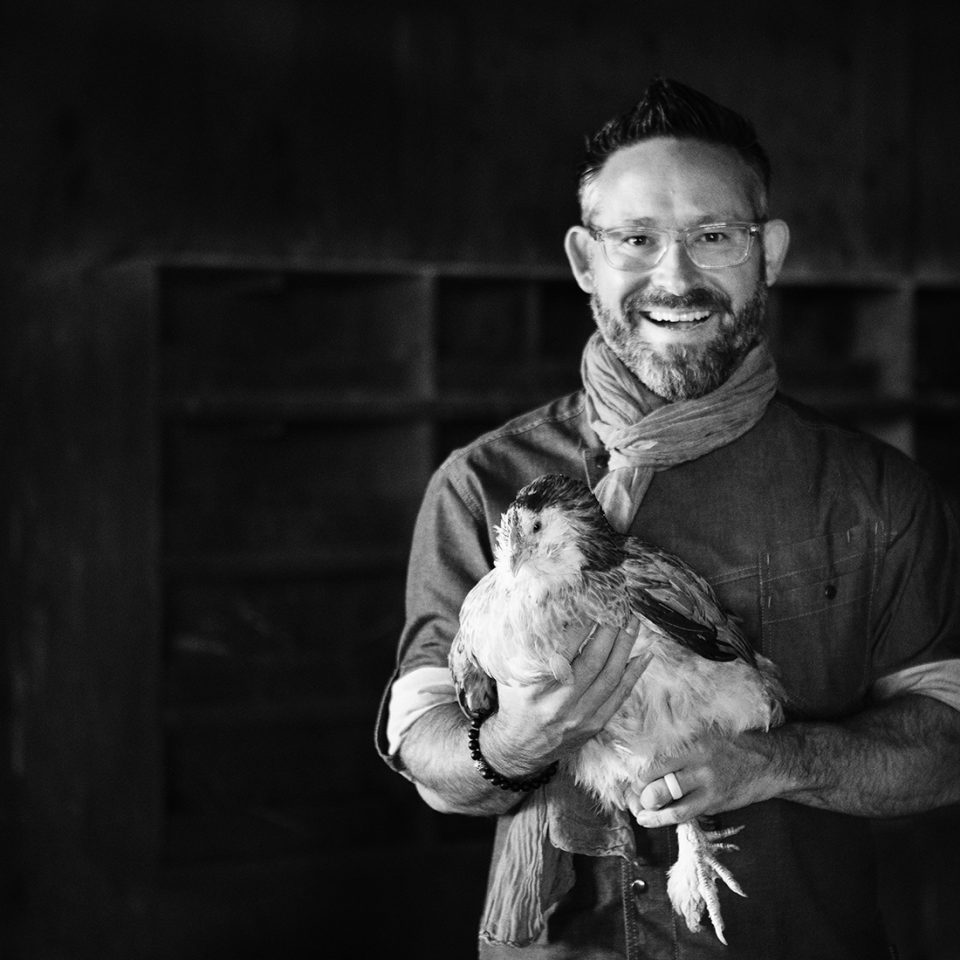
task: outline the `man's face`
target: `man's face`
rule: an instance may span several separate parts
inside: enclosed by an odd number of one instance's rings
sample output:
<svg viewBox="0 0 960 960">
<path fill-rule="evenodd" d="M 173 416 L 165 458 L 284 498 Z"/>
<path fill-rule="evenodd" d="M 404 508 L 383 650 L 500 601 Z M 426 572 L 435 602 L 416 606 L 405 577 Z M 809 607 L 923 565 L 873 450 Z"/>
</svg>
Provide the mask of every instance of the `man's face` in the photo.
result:
<svg viewBox="0 0 960 960">
<path fill-rule="evenodd" d="M 574 271 L 581 286 L 590 292 L 595 321 L 609 347 L 650 390 L 669 401 L 699 397 L 714 390 L 728 378 L 759 338 L 766 307 L 767 282 L 773 280 L 763 241 L 754 241 L 747 261 L 736 266 L 710 270 L 695 266 L 680 242 L 671 243 L 662 260 L 652 268 L 624 271 L 608 265 L 598 244 L 581 228 L 573 228 L 567 238 L 572 265 L 579 250 L 583 272 Z M 659 138 L 624 148 L 612 155 L 585 194 L 590 224 L 603 230 L 633 224 L 666 229 L 682 229 L 708 223 L 756 220 L 750 171 L 732 150 L 698 141 Z M 786 249 L 786 237 L 773 236 L 777 249 L 773 277 Z"/>
</svg>

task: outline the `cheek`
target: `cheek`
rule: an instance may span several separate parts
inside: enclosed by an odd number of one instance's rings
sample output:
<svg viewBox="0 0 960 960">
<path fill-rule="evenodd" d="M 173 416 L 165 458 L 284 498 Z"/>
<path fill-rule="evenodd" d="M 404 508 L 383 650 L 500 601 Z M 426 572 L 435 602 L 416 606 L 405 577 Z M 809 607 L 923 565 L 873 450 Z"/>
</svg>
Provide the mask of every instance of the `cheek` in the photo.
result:
<svg viewBox="0 0 960 960">
<path fill-rule="evenodd" d="M 757 297 L 758 289 L 762 286 L 764 294 L 766 290 L 763 262 L 761 257 L 757 262 L 753 264 L 753 269 L 746 269 L 751 264 L 746 264 L 736 272 L 720 278 L 722 287 L 730 299 L 735 312 L 739 312 L 748 304 Z"/>
<path fill-rule="evenodd" d="M 620 318 L 623 314 L 625 301 L 636 294 L 642 292 L 647 285 L 643 279 L 626 273 L 620 273 L 615 276 L 597 276 L 594 287 L 595 295 L 600 305 L 615 318 Z"/>
</svg>

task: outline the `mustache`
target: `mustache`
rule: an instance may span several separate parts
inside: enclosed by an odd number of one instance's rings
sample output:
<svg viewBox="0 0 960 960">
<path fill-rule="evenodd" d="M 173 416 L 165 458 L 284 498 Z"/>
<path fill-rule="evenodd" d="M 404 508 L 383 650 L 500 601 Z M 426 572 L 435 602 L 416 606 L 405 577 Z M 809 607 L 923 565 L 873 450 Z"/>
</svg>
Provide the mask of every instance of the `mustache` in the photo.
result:
<svg viewBox="0 0 960 960">
<path fill-rule="evenodd" d="M 719 292 L 701 288 L 695 288 L 682 295 L 672 294 L 665 291 L 647 291 L 628 297 L 624 303 L 624 310 L 630 313 L 647 311 L 653 308 L 680 310 L 709 310 L 713 312 L 732 312 L 732 304 L 729 298 Z"/>
</svg>

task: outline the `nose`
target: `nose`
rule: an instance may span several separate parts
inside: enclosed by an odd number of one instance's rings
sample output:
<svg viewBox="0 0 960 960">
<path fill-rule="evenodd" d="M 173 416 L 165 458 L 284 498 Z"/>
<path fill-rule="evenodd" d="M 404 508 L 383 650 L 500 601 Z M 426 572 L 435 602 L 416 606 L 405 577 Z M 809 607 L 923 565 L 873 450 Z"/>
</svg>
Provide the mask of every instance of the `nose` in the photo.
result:
<svg viewBox="0 0 960 960">
<path fill-rule="evenodd" d="M 670 293 L 684 294 L 697 284 L 700 278 L 699 270 L 690 258 L 684 245 L 680 239 L 674 238 L 668 245 L 662 259 L 650 272 L 650 282 Z"/>
</svg>

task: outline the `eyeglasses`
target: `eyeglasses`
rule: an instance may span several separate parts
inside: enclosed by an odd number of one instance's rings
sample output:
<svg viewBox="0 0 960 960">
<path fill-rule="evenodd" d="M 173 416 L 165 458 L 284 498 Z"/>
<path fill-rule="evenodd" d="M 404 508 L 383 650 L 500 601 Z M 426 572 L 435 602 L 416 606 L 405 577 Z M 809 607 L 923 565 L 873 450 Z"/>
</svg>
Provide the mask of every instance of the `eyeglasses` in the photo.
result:
<svg viewBox="0 0 960 960">
<path fill-rule="evenodd" d="M 693 263 L 702 269 L 717 269 L 739 265 L 746 261 L 750 254 L 754 237 L 760 233 L 763 221 L 707 223 L 683 230 L 661 229 L 643 226 L 632 226 L 604 229 L 586 225 L 591 237 L 601 245 L 605 259 L 612 268 L 623 271 L 652 269 L 663 259 L 672 240 L 679 240 Z"/>
</svg>

